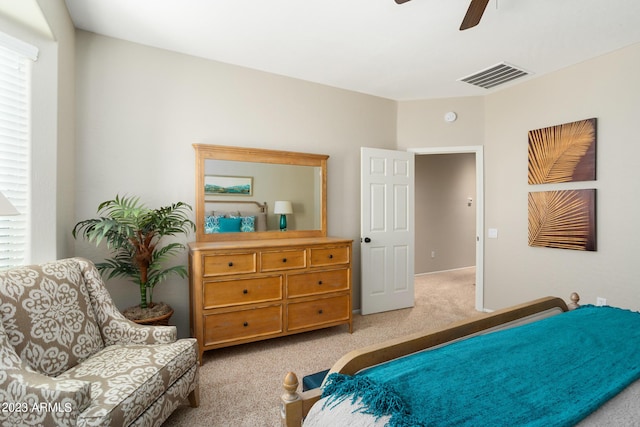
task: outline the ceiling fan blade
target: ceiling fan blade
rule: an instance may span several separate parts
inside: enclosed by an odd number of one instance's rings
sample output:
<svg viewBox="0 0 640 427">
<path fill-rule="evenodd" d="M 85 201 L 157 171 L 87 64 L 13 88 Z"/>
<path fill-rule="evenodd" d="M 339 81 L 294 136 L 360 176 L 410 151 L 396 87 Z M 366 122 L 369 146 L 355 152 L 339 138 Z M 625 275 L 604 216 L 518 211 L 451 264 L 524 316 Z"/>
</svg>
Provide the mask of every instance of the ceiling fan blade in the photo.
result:
<svg viewBox="0 0 640 427">
<path fill-rule="evenodd" d="M 465 30 L 471 28 L 475 26 L 480 22 L 489 0 L 471 0 L 469 7 L 461 25 L 459 30 Z"/>
</svg>

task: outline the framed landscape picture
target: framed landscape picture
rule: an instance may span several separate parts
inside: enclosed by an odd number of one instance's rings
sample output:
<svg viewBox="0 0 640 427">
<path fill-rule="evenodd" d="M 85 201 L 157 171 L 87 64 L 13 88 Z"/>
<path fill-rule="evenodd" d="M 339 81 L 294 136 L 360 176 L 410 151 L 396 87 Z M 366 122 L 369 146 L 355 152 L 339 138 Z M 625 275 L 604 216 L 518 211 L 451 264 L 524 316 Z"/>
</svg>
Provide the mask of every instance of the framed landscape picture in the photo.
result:
<svg viewBox="0 0 640 427">
<path fill-rule="evenodd" d="M 249 196 L 253 195 L 253 178 L 251 177 L 227 176 L 205 175 L 204 180 L 204 184 L 205 196 L 210 195 L 236 195 Z"/>
</svg>

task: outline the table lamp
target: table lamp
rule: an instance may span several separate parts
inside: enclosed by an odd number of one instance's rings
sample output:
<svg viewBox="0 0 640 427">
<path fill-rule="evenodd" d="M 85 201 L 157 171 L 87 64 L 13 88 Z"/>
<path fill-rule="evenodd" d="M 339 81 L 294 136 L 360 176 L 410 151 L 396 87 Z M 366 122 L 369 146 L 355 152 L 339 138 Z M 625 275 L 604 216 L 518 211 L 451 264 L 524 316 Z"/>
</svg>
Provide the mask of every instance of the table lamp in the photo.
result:
<svg viewBox="0 0 640 427">
<path fill-rule="evenodd" d="M 292 207 L 292 203 L 289 201 L 275 201 L 274 210 L 274 214 L 280 214 L 280 231 L 287 231 L 287 222 L 286 215 L 293 213 Z"/>
</svg>

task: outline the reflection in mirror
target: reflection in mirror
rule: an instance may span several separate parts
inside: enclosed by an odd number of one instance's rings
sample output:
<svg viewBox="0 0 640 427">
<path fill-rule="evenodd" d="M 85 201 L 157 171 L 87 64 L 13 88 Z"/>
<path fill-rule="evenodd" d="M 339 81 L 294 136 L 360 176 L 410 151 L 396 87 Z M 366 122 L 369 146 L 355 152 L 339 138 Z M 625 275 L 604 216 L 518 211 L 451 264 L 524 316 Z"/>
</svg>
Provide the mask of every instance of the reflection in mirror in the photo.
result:
<svg viewBox="0 0 640 427">
<path fill-rule="evenodd" d="M 197 241 L 251 240 L 273 238 L 319 237 L 326 235 L 326 155 L 212 145 L 193 144 L 196 154 L 196 220 L 197 228 L 196 237 Z M 275 212 L 276 202 L 291 202 L 291 210 L 288 206 L 285 213 Z"/>
<path fill-rule="evenodd" d="M 217 216 L 258 216 L 254 221 L 265 227 L 255 227 L 257 231 L 279 231 L 280 214 L 274 213 L 275 201 L 290 201 L 292 205 L 292 213 L 286 216 L 287 230 L 316 230 L 321 228 L 321 168 L 319 167 L 206 159 L 205 164 L 205 183 L 204 194 L 206 219 Z M 237 182 L 250 182 L 250 189 L 237 189 L 234 185 L 223 188 L 219 186 L 211 187 L 213 182 L 236 184 L 230 177 L 239 178 Z M 220 228 L 206 227 L 205 233 L 220 232 Z M 262 208 L 258 203 L 266 206 Z"/>
</svg>

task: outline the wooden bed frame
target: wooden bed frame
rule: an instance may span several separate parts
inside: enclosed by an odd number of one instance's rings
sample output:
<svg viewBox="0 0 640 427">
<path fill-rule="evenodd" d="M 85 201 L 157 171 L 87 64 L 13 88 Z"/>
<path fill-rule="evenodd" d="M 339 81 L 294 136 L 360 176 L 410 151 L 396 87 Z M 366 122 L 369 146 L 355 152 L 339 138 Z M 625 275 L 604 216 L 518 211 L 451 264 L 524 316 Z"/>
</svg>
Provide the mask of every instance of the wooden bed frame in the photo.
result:
<svg viewBox="0 0 640 427">
<path fill-rule="evenodd" d="M 252 204 L 257 206 L 258 212 L 263 213 L 268 213 L 268 206 L 266 201 L 262 203 L 255 201 L 230 200 L 217 200 L 213 198 L 209 199 L 204 198 L 205 205 L 220 204 L 231 204 L 240 206 L 241 205 Z"/>
<path fill-rule="evenodd" d="M 568 305 L 559 297 L 547 297 L 493 312 L 487 316 L 461 321 L 443 328 L 418 333 L 376 344 L 352 351 L 342 357 L 334 364 L 329 373 L 339 373 L 352 375 L 365 368 L 419 351 L 448 343 L 504 326 L 510 323 L 526 320 L 549 310 L 558 309 L 564 312 L 578 307 L 579 297 L 577 293 L 573 293 L 570 298 L 572 302 Z M 322 389 L 317 388 L 298 393 L 299 382 L 295 373 L 289 372 L 285 377 L 283 384 L 285 392 L 281 397 L 281 426 L 286 427 L 299 427 L 311 408 L 321 397 Z"/>
</svg>

